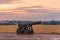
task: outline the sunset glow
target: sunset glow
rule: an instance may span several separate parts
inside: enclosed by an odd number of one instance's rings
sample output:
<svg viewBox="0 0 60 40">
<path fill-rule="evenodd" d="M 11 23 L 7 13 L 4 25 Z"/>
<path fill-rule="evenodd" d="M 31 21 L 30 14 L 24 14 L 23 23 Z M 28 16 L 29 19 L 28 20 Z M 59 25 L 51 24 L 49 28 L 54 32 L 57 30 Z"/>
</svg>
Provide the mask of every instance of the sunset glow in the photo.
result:
<svg viewBox="0 0 60 40">
<path fill-rule="evenodd" d="M 59 3 L 60 5 L 60 0 L 0 0 L 0 19 L 3 20 L 38 20 L 36 21 L 40 20 L 44 20 L 42 21 L 47 20 L 54 20 L 52 19 L 56 20 L 60 20 L 60 7 Z M 12 18 L 11 19 L 11 17 L 12 17 Z M 6 18 L 8 19 L 5 19 Z"/>
</svg>

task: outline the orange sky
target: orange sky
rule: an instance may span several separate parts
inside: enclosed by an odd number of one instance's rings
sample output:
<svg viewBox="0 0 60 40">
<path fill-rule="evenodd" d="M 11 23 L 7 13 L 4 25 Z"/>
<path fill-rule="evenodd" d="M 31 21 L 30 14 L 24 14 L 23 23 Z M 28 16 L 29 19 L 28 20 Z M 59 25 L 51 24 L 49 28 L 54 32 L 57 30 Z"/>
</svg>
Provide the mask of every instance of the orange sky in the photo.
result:
<svg viewBox="0 0 60 40">
<path fill-rule="evenodd" d="M 60 17 L 60 7 L 59 3 L 60 5 L 60 0 L 0 0 L 0 17 L 1 15 L 0 19 L 3 20 L 8 20 L 8 19 L 11 20 L 47 20 L 47 19 L 51 20 L 55 19 L 53 20 L 60 20 L 59 15 Z M 7 19 L 5 19 L 6 17 Z M 56 18 L 56 16 L 57 16 L 57 17 Z M 11 19 L 11 17 L 12 17 L 12 18 Z"/>
</svg>

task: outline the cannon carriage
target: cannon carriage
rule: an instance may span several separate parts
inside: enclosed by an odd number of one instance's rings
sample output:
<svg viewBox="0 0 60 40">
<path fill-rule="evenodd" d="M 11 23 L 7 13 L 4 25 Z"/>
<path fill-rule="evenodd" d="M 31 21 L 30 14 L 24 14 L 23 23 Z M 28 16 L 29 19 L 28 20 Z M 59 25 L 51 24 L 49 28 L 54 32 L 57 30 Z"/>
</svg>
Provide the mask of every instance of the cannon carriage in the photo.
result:
<svg viewBox="0 0 60 40">
<path fill-rule="evenodd" d="M 32 25 L 41 24 L 41 21 L 37 22 L 33 22 L 24 24 L 23 22 L 23 24 L 20 22 L 19 21 L 18 27 L 16 33 L 19 34 L 33 34 L 34 32 L 32 26 Z"/>
</svg>

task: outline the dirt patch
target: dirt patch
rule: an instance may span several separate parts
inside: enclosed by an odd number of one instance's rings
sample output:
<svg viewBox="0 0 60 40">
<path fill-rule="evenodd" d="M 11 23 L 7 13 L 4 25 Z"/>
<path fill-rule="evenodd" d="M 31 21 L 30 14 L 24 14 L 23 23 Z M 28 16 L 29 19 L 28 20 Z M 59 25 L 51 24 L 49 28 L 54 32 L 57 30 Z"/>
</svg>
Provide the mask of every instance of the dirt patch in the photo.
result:
<svg viewBox="0 0 60 40">
<path fill-rule="evenodd" d="M 24 35 L 18 35 L 14 33 L 0 33 L 0 40 L 60 40 L 60 35 L 50 34 L 38 34 L 26 35 L 28 34 Z"/>
</svg>

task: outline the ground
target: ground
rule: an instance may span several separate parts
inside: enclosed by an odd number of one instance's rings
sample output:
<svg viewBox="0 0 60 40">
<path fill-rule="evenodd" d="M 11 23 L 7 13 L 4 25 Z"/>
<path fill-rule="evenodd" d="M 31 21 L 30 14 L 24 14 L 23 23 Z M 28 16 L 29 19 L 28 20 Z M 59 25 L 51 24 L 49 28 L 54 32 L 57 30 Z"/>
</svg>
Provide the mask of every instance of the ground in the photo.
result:
<svg viewBox="0 0 60 40">
<path fill-rule="evenodd" d="M 14 33 L 0 33 L 0 40 L 60 40 L 60 35 L 58 34 L 39 34 L 27 35 L 28 34 L 24 35 L 18 35 Z"/>
</svg>

